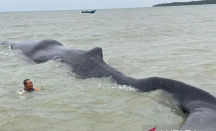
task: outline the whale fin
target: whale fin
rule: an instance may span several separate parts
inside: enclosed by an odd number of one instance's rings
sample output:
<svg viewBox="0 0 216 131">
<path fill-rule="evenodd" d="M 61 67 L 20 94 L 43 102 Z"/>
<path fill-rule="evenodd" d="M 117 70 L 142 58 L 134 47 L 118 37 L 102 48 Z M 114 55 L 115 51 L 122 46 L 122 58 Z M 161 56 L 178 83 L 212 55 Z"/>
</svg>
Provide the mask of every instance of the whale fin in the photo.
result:
<svg viewBox="0 0 216 131">
<path fill-rule="evenodd" d="M 86 52 L 87 55 L 88 53 L 88 55 L 93 57 L 99 60 L 103 60 L 102 48 L 98 47 L 96 47 Z"/>
</svg>

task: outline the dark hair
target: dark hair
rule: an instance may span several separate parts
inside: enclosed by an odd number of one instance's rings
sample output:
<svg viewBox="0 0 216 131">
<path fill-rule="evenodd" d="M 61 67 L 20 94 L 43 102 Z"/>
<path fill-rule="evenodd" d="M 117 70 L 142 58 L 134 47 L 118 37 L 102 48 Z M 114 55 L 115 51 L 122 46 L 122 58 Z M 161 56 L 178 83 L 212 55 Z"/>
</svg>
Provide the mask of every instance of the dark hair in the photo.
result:
<svg viewBox="0 0 216 131">
<path fill-rule="evenodd" d="M 24 85 L 26 85 L 28 80 L 31 80 L 29 79 L 25 79 L 23 82 Z"/>
</svg>

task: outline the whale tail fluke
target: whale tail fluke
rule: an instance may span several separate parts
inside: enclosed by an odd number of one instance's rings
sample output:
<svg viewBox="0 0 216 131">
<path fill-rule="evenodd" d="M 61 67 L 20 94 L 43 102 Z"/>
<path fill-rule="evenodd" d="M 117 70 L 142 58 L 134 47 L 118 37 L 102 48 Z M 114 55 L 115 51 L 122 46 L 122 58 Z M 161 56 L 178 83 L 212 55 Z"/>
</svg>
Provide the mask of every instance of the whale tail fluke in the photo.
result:
<svg viewBox="0 0 216 131">
<path fill-rule="evenodd" d="M 184 125 L 182 125 L 181 130 L 186 131 L 184 130 L 188 130 L 195 131 L 193 130 L 200 131 L 208 131 L 212 130 L 212 131 L 216 129 L 215 120 L 216 122 L 216 111 L 213 109 L 206 107 L 201 107 L 203 108 L 199 108 L 195 110 L 195 111 L 190 114 L 186 120 Z"/>
</svg>

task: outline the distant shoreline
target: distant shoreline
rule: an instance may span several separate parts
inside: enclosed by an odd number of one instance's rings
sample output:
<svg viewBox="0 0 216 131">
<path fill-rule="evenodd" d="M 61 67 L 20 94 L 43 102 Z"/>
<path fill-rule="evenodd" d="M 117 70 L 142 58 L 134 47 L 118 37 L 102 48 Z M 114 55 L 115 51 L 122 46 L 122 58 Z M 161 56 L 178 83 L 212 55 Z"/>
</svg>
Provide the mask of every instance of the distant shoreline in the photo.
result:
<svg viewBox="0 0 216 131">
<path fill-rule="evenodd" d="M 179 2 L 165 3 L 153 5 L 153 7 L 168 6 L 175 6 L 190 5 L 196 5 L 211 4 L 216 4 L 216 0 L 201 0 L 199 1 L 182 2 Z"/>
</svg>

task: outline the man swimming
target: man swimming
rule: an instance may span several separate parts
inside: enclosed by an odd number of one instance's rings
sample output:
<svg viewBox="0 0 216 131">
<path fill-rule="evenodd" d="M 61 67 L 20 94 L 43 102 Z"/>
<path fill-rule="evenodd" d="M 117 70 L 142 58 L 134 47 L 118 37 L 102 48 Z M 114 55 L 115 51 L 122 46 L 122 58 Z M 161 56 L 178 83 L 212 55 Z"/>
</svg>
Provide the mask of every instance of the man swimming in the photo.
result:
<svg viewBox="0 0 216 131">
<path fill-rule="evenodd" d="M 24 89 L 22 90 L 29 92 L 35 91 L 39 91 L 40 90 L 36 87 L 33 87 L 33 84 L 31 80 L 30 79 L 26 79 L 23 81 L 24 87 Z"/>
</svg>

